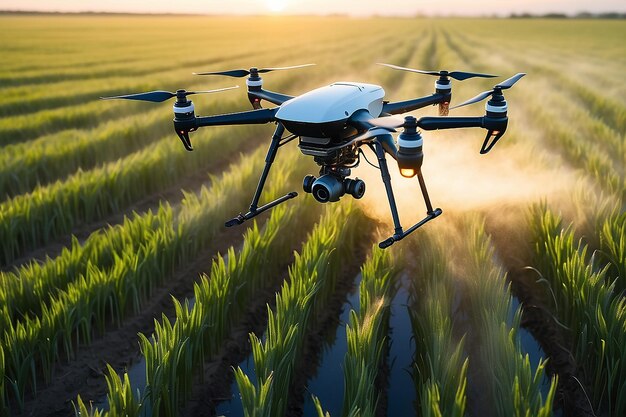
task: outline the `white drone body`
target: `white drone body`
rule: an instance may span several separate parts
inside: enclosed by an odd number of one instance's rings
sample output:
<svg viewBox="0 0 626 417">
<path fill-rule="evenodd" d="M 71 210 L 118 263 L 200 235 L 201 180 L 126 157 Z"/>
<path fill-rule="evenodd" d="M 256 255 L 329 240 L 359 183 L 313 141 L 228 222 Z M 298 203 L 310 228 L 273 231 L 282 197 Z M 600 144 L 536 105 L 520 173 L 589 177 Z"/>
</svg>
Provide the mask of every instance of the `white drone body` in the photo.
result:
<svg viewBox="0 0 626 417">
<path fill-rule="evenodd" d="M 379 117 L 383 108 L 384 89 L 380 86 L 371 84 L 351 82 L 338 82 L 319 88 L 293 98 L 283 103 L 274 116 L 292 133 L 318 143 L 327 143 L 330 138 L 343 137 L 346 126 L 346 121 L 358 111 L 366 111 L 373 117 Z"/>
<path fill-rule="evenodd" d="M 287 101 L 279 109 L 276 114 L 276 118 L 282 121 L 318 124 L 346 120 L 358 110 L 368 110 L 373 117 L 377 117 L 381 114 L 385 92 L 381 86 L 370 84 L 350 82 L 337 82 L 327 86 L 321 87 Z"/>
</svg>

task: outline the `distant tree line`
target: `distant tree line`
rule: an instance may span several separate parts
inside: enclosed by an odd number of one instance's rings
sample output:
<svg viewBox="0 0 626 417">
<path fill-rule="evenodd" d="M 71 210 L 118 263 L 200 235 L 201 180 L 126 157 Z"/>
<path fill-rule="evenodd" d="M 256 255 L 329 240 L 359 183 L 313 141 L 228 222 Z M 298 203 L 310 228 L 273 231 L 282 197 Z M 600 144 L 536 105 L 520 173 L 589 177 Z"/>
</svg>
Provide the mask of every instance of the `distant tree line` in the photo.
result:
<svg viewBox="0 0 626 417">
<path fill-rule="evenodd" d="M 626 13 L 612 12 L 595 13 L 587 12 L 581 12 L 574 14 L 569 15 L 564 13 L 556 13 L 551 13 L 542 14 L 520 13 L 513 13 L 508 16 L 511 18 L 525 19 L 536 18 L 563 19 L 626 19 Z"/>
</svg>

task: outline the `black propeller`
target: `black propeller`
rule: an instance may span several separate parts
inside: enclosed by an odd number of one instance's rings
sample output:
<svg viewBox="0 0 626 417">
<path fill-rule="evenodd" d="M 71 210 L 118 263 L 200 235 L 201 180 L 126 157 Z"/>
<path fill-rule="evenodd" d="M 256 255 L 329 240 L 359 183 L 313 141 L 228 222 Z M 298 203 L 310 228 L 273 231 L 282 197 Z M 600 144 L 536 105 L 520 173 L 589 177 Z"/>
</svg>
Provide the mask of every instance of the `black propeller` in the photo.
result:
<svg viewBox="0 0 626 417">
<path fill-rule="evenodd" d="M 492 95 L 502 95 L 502 90 L 510 88 L 521 78 L 527 74 L 524 73 L 518 73 L 512 77 L 498 84 L 491 90 L 483 92 L 472 98 L 462 103 L 452 107 L 452 108 L 456 108 L 475 103 L 479 102 Z"/>
<path fill-rule="evenodd" d="M 395 65 L 383 63 L 377 63 L 380 65 L 386 66 L 398 70 L 407 71 L 417 73 L 436 76 L 443 77 L 449 77 L 461 81 L 467 79 L 476 77 L 489 78 L 498 77 L 494 75 L 478 73 L 455 71 L 451 71 L 451 72 L 443 70 L 439 71 L 427 71 L 397 66 Z"/>
<path fill-rule="evenodd" d="M 104 100 L 113 99 L 120 99 L 135 100 L 155 102 L 162 102 L 174 97 L 181 101 L 186 97 L 194 94 L 213 93 L 239 88 L 239 86 L 233 86 L 235 87 L 230 87 L 204 91 L 194 91 L 178 90 L 174 93 L 162 90 L 133 94 L 116 96 L 106 97 L 99 97 Z"/>
<path fill-rule="evenodd" d="M 314 64 L 304 64 L 301 65 L 285 67 L 263 68 L 259 69 L 255 67 L 253 67 L 248 70 L 242 69 L 222 71 L 211 72 L 193 73 L 195 75 L 221 75 L 240 78 L 253 74 L 265 73 L 273 71 L 294 69 L 306 67 L 316 65 Z"/>
</svg>

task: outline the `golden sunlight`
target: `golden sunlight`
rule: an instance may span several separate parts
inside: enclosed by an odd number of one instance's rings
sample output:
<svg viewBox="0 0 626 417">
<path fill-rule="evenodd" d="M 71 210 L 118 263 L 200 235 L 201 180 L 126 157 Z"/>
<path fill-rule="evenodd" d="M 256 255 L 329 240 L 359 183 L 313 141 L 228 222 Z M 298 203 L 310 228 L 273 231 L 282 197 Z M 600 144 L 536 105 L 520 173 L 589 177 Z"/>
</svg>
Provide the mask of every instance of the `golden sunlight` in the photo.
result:
<svg viewBox="0 0 626 417">
<path fill-rule="evenodd" d="M 266 0 L 266 4 L 270 11 L 277 13 L 283 11 L 285 8 L 286 4 L 286 0 Z"/>
</svg>

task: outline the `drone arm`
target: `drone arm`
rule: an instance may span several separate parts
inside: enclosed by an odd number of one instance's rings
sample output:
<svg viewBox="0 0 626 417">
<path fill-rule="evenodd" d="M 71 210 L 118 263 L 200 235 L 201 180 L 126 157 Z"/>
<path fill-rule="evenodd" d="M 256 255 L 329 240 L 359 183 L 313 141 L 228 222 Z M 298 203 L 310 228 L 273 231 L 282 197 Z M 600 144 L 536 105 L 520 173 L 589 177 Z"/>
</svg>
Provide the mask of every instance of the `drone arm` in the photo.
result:
<svg viewBox="0 0 626 417">
<path fill-rule="evenodd" d="M 263 124 L 273 122 L 277 119 L 274 118 L 277 109 L 262 109 L 258 110 L 254 110 L 250 111 L 203 117 L 195 117 L 195 128 L 208 126 L 231 125 Z"/>
<path fill-rule="evenodd" d="M 393 114 L 399 114 L 408 112 L 428 106 L 446 102 L 449 102 L 451 98 L 451 94 L 434 93 L 432 95 L 410 100 L 398 102 L 390 102 L 383 105 L 382 113 Z"/>
<path fill-rule="evenodd" d="M 263 124 L 275 121 L 274 116 L 277 110 L 275 109 L 263 109 L 244 112 L 225 114 L 213 116 L 201 117 L 194 117 L 193 109 L 186 113 L 175 113 L 174 124 L 175 131 L 181 140 L 186 150 L 191 151 L 193 150 L 189 136 L 189 133 L 194 131 L 201 127 L 209 126 L 230 125 L 255 124 Z"/>
<path fill-rule="evenodd" d="M 248 96 L 252 104 L 257 108 L 255 104 L 259 106 L 260 109 L 260 100 L 265 100 L 276 105 L 281 105 L 285 102 L 293 98 L 292 96 L 282 94 L 270 91 L 265 90 L 261 88 L 257 90 L 250 88 L 248 94 Z"/>
<path fill-rule="evenodd" d="M 451 129 L 456 128 L 485 127 L 485 117 L 422 117 L 417 120 L 417 124 L 421 129 L 428 130 Z"/>
<path fill-rule="evenodd" d="M 487 116 L 481 117 L 423 117 L 417 120 L 417 126 L 425 130 L 432 130 L 458 128 L 475 127 L 481 127 L 488 131 L 480 150 L 480 154 L 486 154 L 494 147 L 497 142 L 504 134 L 507 128 L 508 120 L 508 116 L 499 117 Z"/>
</svg>

